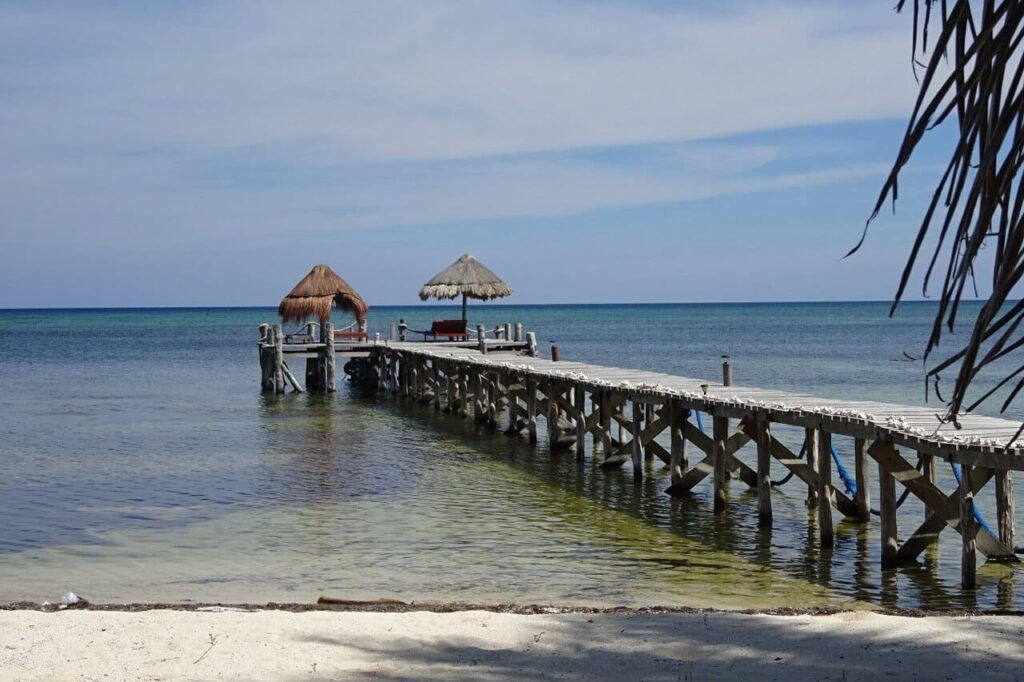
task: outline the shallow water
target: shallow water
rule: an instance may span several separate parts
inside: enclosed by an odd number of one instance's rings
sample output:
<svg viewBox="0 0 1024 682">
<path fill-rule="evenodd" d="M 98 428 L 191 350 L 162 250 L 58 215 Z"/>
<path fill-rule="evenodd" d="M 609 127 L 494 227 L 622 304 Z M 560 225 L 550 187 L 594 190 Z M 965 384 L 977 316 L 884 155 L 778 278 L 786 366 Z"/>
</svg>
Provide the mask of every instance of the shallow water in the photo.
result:
<svg viewBox="0 0 1024 682">
<path fill-rule="evenodd" d="M 363 393 L 345 383 L 335 397 L 259 395 L 255 325 L 272 317 L 272 310 L 0 311 L 0 456 L 5 472 L 0 488 L 0 601 L 53 599 L 69 588 L 95 601 L 313 601 L 319 596 L 489 602 L 712 606 L 726 608 L 852 604 L 936 608 L 1019 606 L 1024 594 L 1015 568 L 982 565 L 977 592 L 959 590 L 959 540 L 950 530 L 921 566 L 881 572 L 876 524 L 838 523 L 836 549 L 822 553 L 815 540 L 815 517 L 804 508 L 805 490 L 794 481 L 774 493 L 775 529 L 757 531 L 755 495 L 734 481 L 727 514 L 712 515 L 707 484 L 681 501 L 663 495 L 668 472 L 652 464 L 642 486 L 635 486 L 628 467 L 608 473 L 568 453 L 557 454 L 421 405 Z M 930 305 L 912 304 L 895 320 L 887 320 L 885 304 L 480 307 L 471 314 L 485 323 L 521 319 L 546 346 L 557 341 L 563 358 L 709 377 L 718 376 L 721 353 L 732 354 L 737 382 L 851 398 L 920 403 L 923 396 L 921 364 L 897 361 L 904 349 L 916 354 L 930 323 Z M 376 309 L 370 325 L 382 331 L 401 316 L 417 329 L 452 310 L 425 307 Z M 901 536 L 911 532 L 924 513 L 911 500 L 901 513 Z M 837 438 L 837 449 L 849 461 L 851 444 Z M 980 501 L 991 520 L 991 490 Z M 955 488 L 945 470 L 941 486 Z M 800 435 L 779 431 L 791 443 Z"/>
</svg>

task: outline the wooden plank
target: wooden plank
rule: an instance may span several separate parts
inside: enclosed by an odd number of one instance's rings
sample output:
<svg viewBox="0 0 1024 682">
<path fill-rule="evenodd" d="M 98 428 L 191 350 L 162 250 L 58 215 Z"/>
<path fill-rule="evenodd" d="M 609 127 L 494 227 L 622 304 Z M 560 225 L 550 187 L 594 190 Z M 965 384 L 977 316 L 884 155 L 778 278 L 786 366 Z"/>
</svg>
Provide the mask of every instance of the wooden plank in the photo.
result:
<svg viewBox="0 0 1024 682">
<path fill-rule="evenodd" d="M 924 550 L 938 539 L 940 533 L 948 526 L 960 533 L 960 493 L 958 489 L 945 497 L 945 503 L 937 508 L 900 547 L 898 559 L 901 563 L 915 561 Z M 983 528 L 979 528 L 976 540 L 978 550 L 991 561 L 1016 562 L 1017 558 L 1012 547 L 1005 546 L 994 536 Z M 976 467 L 973 471 L 971 485 L 973 493 L 977 494 L 991 479 L 993 471 Z"/>
</svg>

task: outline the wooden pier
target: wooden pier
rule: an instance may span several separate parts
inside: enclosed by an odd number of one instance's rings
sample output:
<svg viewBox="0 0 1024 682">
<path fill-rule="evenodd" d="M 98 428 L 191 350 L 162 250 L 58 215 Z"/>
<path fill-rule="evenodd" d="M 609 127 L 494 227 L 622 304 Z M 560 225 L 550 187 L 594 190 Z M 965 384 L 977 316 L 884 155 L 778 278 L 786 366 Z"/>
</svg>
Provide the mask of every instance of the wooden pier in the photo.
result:
<svg viewBox="0 0 1024 682">
<path fill-rule="evenodd" d="M 938 422 L 934 409 L 870 402 L 843 401 L 751 387 L 716 382 L 659 373 L 539 358 L 534 339 L 507 325 L 498 338 L 486 338 L 479 328 L 477 340 L 466 343 L 375 340 L 336 348 L 330 333 L 323 344 L 285 344 L 279 328 L 261 327 L 260 352 L 264 390 L 283 392 L 285 380 L 302 389 L 282 371 L 287 358 L 305 358 L 324 368 L 319 389 L 334 389 L 333 357 L 336 352 L 351 358 L 346 373 L 363 385 L 400 396 L 432 402 L 436 409 L 475 419 L 537 442 L 542 419 L 551 449 L 574 449 L 577 457 L 586 457 L 588 435 L 593 460 L 606 470 L 630 465 L 635 479 L 642 480 L 645 460 L 659 459 L 671 469 L 668 495 L 685 495 L 707 478 L 712 487 L 715 514 L 727 509 L 726 481 L 731 477 L 757 491 L 756 514 L 761 527 L 770 527 L 773 519 L 771 466 L 781 466 L 807 486 L 807 505 L 816 509 L 818 536 L 823 548 L 834 545 L 834 514 L 864 523 L 872 519 L 868 467 L 877 467 L 882 564 L 886 567 L 917 560 L 947 527 L 961 536 L 963 586 L 974 588 L 978 553 L 990 561 L 1015 562 L 1012 471 L 1024 469 L 1024 447 L 1010 445 L 1020 425 L 1016 422 L 974 415 L 963 416 L 959 428 Z M 837 437 L 850 439 L 854 455 L 855 492 L 849 495 L 833 485 L 832 442 Z M 925 505 L 925 521 L 915 520 L 899 543 L 897 485 L 903 488 Z M 992 533 L 976 520 L 974 499 L 994 480 L 998 529 Z M 959 488 L 948 492 L 937 487 L 936 461 L 944 460 L 959 466 Z M 783 425 L 803 430 L 804 459 L 773 435 L 773 429 Z M 757 452 L 754 468 L 736 456 L 748 445 Z M 703 432 L 694 420 L 699 411 L 711 421 L 710 435 Z"/>
</svg>

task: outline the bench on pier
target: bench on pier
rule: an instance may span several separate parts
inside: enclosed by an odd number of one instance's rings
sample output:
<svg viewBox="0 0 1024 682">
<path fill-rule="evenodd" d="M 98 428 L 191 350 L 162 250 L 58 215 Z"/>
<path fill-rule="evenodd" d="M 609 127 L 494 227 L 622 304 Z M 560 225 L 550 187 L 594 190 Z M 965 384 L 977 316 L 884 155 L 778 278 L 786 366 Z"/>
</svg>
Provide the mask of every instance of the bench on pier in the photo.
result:
<svg viewBox="0 0 1024 682">
<path fill-rule="evenodd" d="M 439 337 L 445 337 L 449 340 L 456 341 L 468 341 L 469 337 L 467 330 L 467 321 L 461 320 L 436 320 L 433 322 L 430 330 L 417 332 L 423 334 L 425 340 L 431 338 L 435 340 Z"/>
</svg>

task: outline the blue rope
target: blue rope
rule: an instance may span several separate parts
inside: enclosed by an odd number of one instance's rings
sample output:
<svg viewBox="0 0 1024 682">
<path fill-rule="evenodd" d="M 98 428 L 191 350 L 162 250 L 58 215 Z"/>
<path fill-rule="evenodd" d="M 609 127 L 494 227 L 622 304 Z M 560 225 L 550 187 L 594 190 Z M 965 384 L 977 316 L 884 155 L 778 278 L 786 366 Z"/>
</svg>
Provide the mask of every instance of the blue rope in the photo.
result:
<svg viewBox="0 0 1024 682">
<path fill-rule="evenodd" d="M 857 487 L 856 483 L 842 463 L 834 446 L 830 444 L 831 454 L 836 466 L 837 471 L 846 488 L 847 494 L 852 497 L 856 497 Z"/>
<path fill-rule="evenodd" d="M 974 515 L 980 526 L 981 526 L 992 535 L 998 538 L 998 534 L 989 526 L 980 510 L 977 506 L 974 506 Z M 950 465 L 958 485 L 962 485 L 962 471 L 959 465 L 951 462 Z"/>
</svg>

